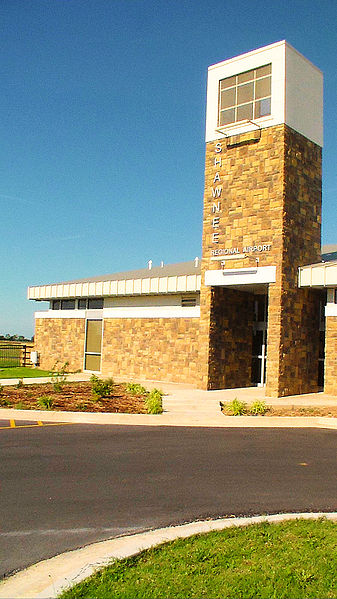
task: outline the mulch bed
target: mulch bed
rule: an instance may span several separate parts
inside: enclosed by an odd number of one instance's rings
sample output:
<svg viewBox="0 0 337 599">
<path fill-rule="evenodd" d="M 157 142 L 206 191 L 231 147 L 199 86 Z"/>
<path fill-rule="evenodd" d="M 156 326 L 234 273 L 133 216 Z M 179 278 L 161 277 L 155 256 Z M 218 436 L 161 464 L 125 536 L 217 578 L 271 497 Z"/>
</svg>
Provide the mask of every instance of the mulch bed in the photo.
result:
<svg viewBox="0 0 337 599">
<path fill-rule="evenodd" d="M 328 406 L 271 406 L 268 410 L 264 416 L 271 416 L 292 417 L 296 416 L 311 417 L 337 417 L 337 406 L 330 407 Z M 222 411 L 224 415 L 228 416 L 223 409 Z M 239 416 L 232 416 L 235 418 L 239 418 Z"/>
<path fill-rule="evenodd" d="M 330 417 L 337 417 L 337 407 L 321 406 L 278 406 L 280 407 L 273 406 L 270 411 L 266 412 L 266 416 L 304 416 L 311 417 L 309 416 Z"/>
<path fill-rule="evenodd" d="M 14 408 L 20 403 L 20 409 L 44 409 L 38 404 L 37 400 L 42 396 L 47 396 L 53 399 L 52 411 L 68 411 L 126 413 L 142 414 L 147 413 L 143 395 L 134 395 L 127 392 L 125 384 L 115 384 L 112 396 L 101 399 L 96 399 L 92 394 L 90 382 L 77 382 L 69 383 L 67 382 L 63 384 L 61 391 L 56 392 L 51 383 L 39 384 L 27 384 L 19 388 L 15 386 L 4 386 L 0 394 L 0 407 Z"/>
</svg>

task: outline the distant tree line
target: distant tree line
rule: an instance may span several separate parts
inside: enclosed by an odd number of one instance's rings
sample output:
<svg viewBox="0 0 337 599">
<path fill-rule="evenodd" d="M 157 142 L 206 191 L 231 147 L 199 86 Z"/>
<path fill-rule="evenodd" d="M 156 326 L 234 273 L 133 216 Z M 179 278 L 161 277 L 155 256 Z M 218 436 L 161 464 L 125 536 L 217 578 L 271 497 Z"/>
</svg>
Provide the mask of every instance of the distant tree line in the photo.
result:
<svg viewBox="0 0 337 599">
<path fill-rule="evenodd" d="M 7 333 L 6 335 L 0 335 L 0 340 L 13 341 L 23 342 L 28 341 L 34 341 L 34 336 L 31 338 L 30 339 L 25 337 L 21 335 L 15 335 L 17 334 L 11 335 Z"/>
</svg>

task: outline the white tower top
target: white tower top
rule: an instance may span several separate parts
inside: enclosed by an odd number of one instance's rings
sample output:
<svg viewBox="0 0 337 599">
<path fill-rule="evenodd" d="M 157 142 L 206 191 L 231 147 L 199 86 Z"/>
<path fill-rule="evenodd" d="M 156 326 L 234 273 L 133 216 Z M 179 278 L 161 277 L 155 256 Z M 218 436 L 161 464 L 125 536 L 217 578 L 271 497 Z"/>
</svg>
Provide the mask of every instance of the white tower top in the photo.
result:
<svg viewBox="0 0 337 599">
<path fill-rule="evenodd" d="M 217 140 L 227 136 L 285 123 L 318 145 L 323 146 L 323 77 L 322 72 L 284 40 L 210 66 L 208 70 L 206 128 L 206 142 Z"/>
</svg>

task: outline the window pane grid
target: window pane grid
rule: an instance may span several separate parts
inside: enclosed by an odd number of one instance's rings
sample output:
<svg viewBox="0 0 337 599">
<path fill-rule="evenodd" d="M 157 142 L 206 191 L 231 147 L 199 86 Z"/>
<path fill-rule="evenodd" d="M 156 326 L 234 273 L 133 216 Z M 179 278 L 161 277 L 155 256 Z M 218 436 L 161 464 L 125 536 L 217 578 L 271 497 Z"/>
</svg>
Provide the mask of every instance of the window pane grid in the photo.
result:
<svg viewBox="0 0 337 599">
<path fill-rule="evenodd" d="M 220 126 L 243 120 L 258 118 L 271 114 L 271 64 L 259 68 L 224 79 L 219 82 L 219 117 L 218 122 Z"/>
</svg>

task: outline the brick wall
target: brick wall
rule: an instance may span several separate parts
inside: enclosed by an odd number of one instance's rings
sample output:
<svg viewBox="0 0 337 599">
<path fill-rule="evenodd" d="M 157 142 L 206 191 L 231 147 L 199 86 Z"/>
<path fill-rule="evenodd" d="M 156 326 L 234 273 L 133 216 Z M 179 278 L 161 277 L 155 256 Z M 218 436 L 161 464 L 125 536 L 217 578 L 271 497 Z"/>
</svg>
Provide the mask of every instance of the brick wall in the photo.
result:
<svg viewBox="0 0 337 599">
<path fill-rule="evenodd" d="M 197 378 L 198 364 L 199 318 L 146 318 L 138 319 L 125 318 L 121 319 L 104 319 L 102 373 L 118 377 L 135 377 L 165 381 L 195 383 Z"/>
<path fill-rule="evenodd" d="M 85 336 L 85 319 L 64 319 L 54 318 L 46 319 L 44 318 L 35 320 L 35 348 L 39 353 L 40 367 L 47 370 L 52 369 L 57 361 L 62 364 L 67 361 L 69 362 L 69 369 L 73 371 L 83 369 L 84 344 Z"/>
<path fill-rule="evenodd" d="M 337 316 L 328 316 L 326 319 L 326 331 L 325 354 L 325 379 L 324 390 L 326 394 L 337 395 Z"/>
</svg>

